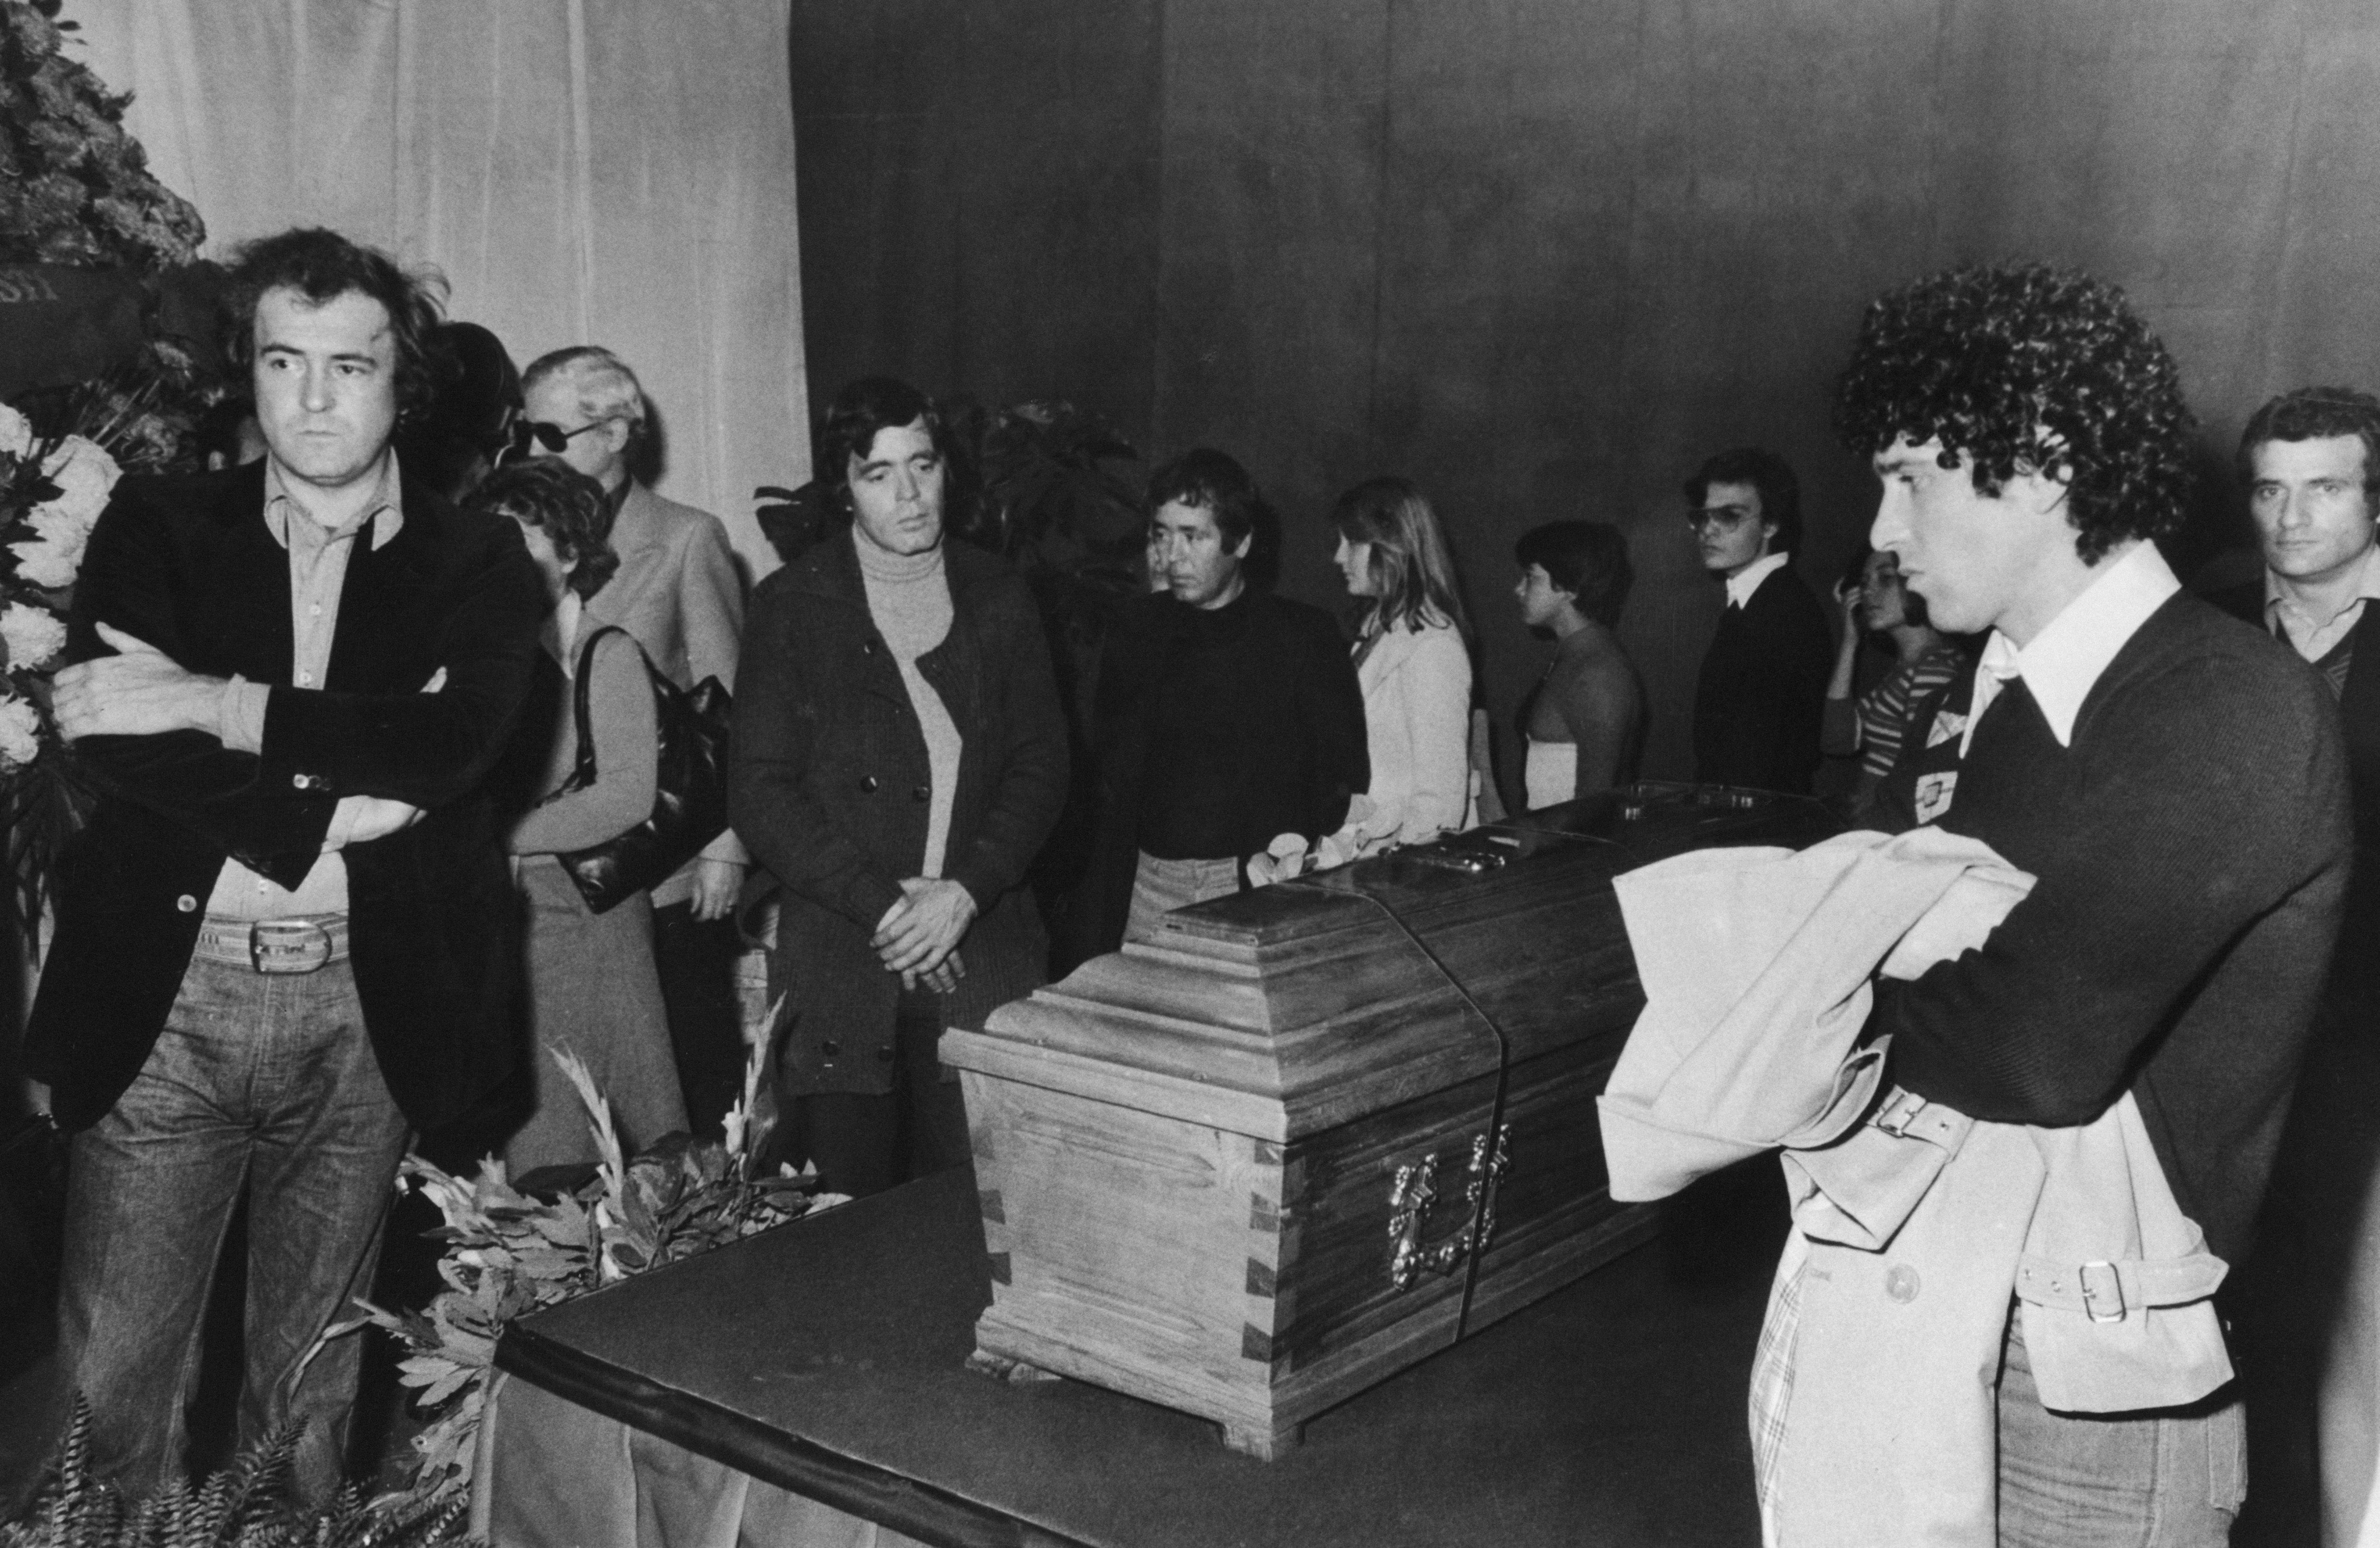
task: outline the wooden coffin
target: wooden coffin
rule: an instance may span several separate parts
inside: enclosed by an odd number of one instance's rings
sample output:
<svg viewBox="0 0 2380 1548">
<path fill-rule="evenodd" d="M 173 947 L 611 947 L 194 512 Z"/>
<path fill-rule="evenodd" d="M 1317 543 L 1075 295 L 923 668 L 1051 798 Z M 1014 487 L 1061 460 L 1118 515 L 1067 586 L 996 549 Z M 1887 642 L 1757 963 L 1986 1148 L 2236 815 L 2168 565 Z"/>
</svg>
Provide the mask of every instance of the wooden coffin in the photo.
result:
<svg viewBox="0 0 2380 1548">
<path fill-rule="evenodd" d="M 977 1323 L 978 1362 L 996 1370 L 1023 1365 L 1091 1382 L 1218 1420 L 1232 1447 L 1266 1458 L 1294 1441 L 1305 1420 L 1564 1284 L 1644 1238 L 1655 1216 L 1609 1201 L 1594 1105 L 1643 1001 L 1610 880 L 1621 872 L 1689 848 L 1752 843 L 1803 847 L 1840 826 L 1815 802 L 1720 788 L 1645 785 L 1287 884 L 1219 899 L 1168 915 L 1160 941 L 1131 945 L 993 1014 L 984 1032 L 948 1032 L 941 1057 L 961 1072 L 993 1281 L 991 1304 Z"/>
</svg>

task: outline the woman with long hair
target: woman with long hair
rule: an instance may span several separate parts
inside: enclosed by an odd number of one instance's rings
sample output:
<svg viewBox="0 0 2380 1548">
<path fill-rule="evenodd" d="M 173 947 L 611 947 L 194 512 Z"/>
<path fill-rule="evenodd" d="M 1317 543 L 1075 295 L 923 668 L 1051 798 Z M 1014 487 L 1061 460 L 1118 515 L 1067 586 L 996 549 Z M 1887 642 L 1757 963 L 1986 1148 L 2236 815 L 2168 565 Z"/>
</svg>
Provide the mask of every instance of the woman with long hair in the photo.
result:
<svg viewBox="0 0 2380 1548">
<path fill-rule="evenodd" d="M 1362 482 L 1339 496 L 1331 518 L 1339 539 L 1334 559 L 1360 609 L 1354 652 L 1366 713 L 1370 766 L 1369 817 L 1350 826 L 1362 830 L 1354 852 L 1420 842 L 1473 825 L 1475 802 L 1469 750 L 1473 673 L 1467 640 L 1470 626 L 1460 597 L 1451 554 L 1429 503 L 1410 481 L 1389 475 Z"/>
<path fill-rule="evenodd" d="M 498 469 L 472 493 L 468 506 L 516 521 L 553 603 L 533 685 L 516 736 L 491 781 L 515 823 L 507 841 L 525 903 L 532 1110 L 503 1149 L 512 1175 L 599 1159 L 585 1111 L 548 1049 L 565 1045 L 586 1063 L 613 1111 L 631 1153 L 687 1125 L 653 955 L 650 896 L 642 891 L 601 914 L 592 913 L 556 856 L 606 842 L 650 818 L 657 793 L 658 713 L 647 666 L 636 640 L 622 630 L 587 628 L 582 607 L 618 567 L 605 535 L 611 518 L 601 485 L 555 459 L 540 458 Z M 594 750 L 593 780 L 571 789 L 578 751 L 574 689 L 583 677 L 589 691 L 588 734 Z"/>
</svg>

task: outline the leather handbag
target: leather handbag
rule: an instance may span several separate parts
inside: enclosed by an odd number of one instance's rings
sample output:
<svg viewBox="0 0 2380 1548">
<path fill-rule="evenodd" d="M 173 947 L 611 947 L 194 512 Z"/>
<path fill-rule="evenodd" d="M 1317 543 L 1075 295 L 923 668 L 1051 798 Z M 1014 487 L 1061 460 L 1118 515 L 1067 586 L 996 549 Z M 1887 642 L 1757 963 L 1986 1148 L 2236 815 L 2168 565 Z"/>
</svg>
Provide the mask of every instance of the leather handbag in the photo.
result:
<svg viewBox="0 0 2380 1548">
<path fill-rule="evenodd" d="M 646 820 L 602 844 L 556 855 L 592 913 L 600 914 L 668 878 L 726 829 L 726 780 L 733 697 L 715 676 L 684 690 L 654 666 L 639 643 L 638 648 L 654 694 L 657 728 L 657 786 L 653 811 Z M 596 780 L 596 759 L 589 718 L 593 649 L 606 634 L 627 632 L 607 625 L 589 635 L 581 648 L 574 690 L 574 717 L 577 746 L 573 772 L 550 799 L 589 787 Z"/>
</svg>

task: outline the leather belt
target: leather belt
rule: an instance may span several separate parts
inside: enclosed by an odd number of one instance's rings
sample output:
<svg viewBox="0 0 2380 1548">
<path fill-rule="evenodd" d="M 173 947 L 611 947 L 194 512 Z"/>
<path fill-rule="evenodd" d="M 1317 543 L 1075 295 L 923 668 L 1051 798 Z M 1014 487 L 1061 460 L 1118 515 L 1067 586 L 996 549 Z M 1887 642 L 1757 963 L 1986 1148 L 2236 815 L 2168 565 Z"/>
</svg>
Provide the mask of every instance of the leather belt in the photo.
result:
<svg viewBox="0 0 2380 1548">
<path fill-rule="evenodd" d="M 243 965 L 261 974 L 308 974 L 349 956 L 347 915 L 340 914 L 253 921 L 210 915 L 200 925 L 194 955 L 213 961 Z"/>
</svg>

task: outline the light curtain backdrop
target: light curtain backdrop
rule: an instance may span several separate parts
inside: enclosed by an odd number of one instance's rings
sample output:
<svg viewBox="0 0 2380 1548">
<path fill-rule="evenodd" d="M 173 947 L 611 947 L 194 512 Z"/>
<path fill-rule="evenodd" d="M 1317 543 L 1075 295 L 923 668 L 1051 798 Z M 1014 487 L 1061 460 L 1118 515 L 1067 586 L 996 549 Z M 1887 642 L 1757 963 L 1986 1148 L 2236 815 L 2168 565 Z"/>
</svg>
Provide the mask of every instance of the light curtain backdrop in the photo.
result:
<svg viewBox="0 0 2380 1548">
<path fill-rule="evenodd" d="M 111 90 L 136 93 L 127 119 L 162 179 L 195 202 L 209 225 L 208 256 L 292 225 L 322 224 L 443 270 L 451 285 L 450 315 L 492 328 L 520 365 L 553 347 L 593 342 L 614 349 L 639 373 L 665 432 L 662 492 L 719 515 L 757 577 L 775 564 L 753 518 L 752 489 L 809 476 L 785 4 L 757 0 L 68 0 L 90 63 Z"/>
</svg>

